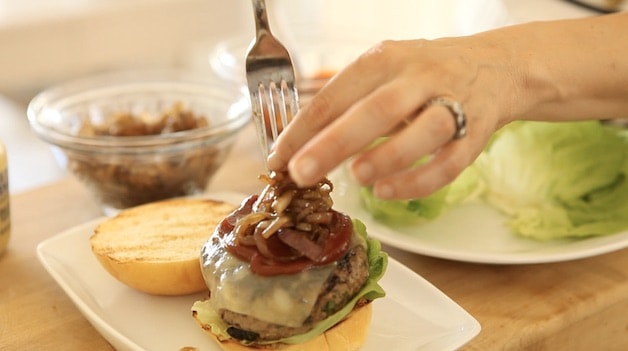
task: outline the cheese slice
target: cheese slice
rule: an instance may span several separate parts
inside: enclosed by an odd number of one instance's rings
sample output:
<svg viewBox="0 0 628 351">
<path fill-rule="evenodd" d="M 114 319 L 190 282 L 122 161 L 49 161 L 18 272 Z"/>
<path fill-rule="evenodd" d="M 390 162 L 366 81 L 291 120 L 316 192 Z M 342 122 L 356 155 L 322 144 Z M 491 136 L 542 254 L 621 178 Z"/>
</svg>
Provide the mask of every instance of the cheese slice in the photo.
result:
<svg viewBox="0 0 628 351">
<path fill-rule="evenodd" d="M 210 303 L 215 311 L 225 309 L 250 316 L 266 322 L 292 327 L 299 327 L 311 313 L 313 307 L 323 286 L 336 266 L 335 262 L 325 266 L 311 268 L 293 275 L 261 276 L 253 273 L 249 267 L 249 263 L 241 260 L 227 252 L 219 237 L 214 236 L 203 246 L 201 254 L 202 270 L 204 278 L 211 293 Z"/>
</svg>

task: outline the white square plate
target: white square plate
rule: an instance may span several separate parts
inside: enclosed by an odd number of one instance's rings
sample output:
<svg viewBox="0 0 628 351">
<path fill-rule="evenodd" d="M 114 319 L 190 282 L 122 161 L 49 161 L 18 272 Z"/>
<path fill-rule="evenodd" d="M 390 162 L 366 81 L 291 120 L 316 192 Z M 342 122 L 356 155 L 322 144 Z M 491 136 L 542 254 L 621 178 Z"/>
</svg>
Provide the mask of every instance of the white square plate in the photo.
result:
<svg viewBox="0 0 628 351">
<path fill-rule="evenodd" d="M 75 227 L 39 243 L 37 250 L 38 258 L 46 269 L 89 321 L 117 350 L 161 350 L 176 351 L 188 346 L 200 351 L 221 350 L 201 329 L 192 317 L 190 309 L 194 301 L 202 299 L 205 294 L 176 297 L 161 297 L 148 295 L 134 290 L 117 281 L 106 272 L 92 254 L 88 240 L 97 224 L 104 219 L 100 218 Z M 364 351 L 395 350 L 456 350 L 480 333 L 480 325 L 472 316 L 427 281 L 394 259 L 390 259 L 387 271 L 381 282 L 387 293 L 386 297 L 374 301 L 373 318 Z M 237 194 L 212 194 L 211 198 L 239 203 L 243 196 Z"/>
</svg>

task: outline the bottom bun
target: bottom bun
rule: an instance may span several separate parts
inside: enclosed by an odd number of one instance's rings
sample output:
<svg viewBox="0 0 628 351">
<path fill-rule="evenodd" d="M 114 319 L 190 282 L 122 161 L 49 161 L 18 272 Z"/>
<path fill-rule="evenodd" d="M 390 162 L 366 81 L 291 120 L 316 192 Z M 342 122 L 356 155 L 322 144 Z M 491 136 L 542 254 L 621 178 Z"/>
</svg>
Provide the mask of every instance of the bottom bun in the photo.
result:
<svg viewBox="0 0 628 351">
<path fill-rule="evenodd" d="M 322 334 L 311 340 L 303 344 L 296 344 L 290 345 L 286 344 L 267 346 L 265 347 L 273 350 L 290 351 L 357 351 L 362 347 L 366 339 L 372 316 L 372 303 L 358 307 L 342 321 Z M 207 331 L 211 338 L 217 342 L 223 351 L 247 351 L 266 348 L 263 346 L 246 346 L 234 340 L 221 341 L 211 332 L 209 327 L 201 324 L 202 328 Z"/>
</svg>

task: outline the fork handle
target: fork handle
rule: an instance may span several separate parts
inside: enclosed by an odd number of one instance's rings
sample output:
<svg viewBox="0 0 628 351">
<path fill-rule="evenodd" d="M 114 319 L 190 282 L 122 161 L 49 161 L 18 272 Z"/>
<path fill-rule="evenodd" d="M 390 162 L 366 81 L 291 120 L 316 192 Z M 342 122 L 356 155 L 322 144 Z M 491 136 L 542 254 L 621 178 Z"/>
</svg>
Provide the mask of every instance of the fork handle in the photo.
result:
<svg viewBox="0 0 628 351">
<path fill-rule="evenodd" d="M 252 0 L 253 7 L 255 12 L 255 21 L 257 37 L 259 38 L 261 34 L 266 33 L 270 33 L 270 30 L 267 15 L 266 5 L 265 0 Z"/>
</svg>

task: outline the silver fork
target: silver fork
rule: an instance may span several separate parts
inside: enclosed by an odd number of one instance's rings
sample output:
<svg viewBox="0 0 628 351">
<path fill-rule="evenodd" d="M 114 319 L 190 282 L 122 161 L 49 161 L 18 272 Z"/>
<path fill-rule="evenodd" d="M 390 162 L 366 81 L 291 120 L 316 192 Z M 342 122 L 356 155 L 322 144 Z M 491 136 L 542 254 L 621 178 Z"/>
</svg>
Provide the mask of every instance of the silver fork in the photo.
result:
<svg viewBox="0 0 628 351">
<path fill-rule="evenodd" d="M 285 47 L 275 38 L 270 29 L 268 22 L 265 0 L 252 0 L 256 29 L 256 36 L 248 51 L 246 59 L 246 72 L 248 87 L 250 95 L 254 120 L 264 160 L 266 160 L 273 142 L 297 112 L 299 107 L 298 94 L 295 83 L 295 76 L 294 69 L 290 55 Z"/>
</svg>

